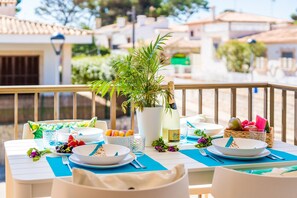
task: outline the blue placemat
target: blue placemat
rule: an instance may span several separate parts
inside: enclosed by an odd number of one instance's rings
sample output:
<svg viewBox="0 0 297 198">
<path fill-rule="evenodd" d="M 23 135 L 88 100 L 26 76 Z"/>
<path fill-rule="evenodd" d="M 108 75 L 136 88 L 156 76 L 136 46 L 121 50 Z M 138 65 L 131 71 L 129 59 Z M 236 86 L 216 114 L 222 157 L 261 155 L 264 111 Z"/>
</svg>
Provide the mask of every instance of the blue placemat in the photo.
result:
<svg viewBox="0 0 297 198">
<path fill-rule="evenodd" d="M 211 154 L 217 158 L 218 158 L 224 162 L 224 164 L 219 163 L 215 161 L 208 157 L 202 156 L 198 150 L 199 149 L 188 149 L 184 150 L 180 150 L 180 152 L 189 157 L 204 164 L 208 166 L 218 166 L 246 164 L 257 163 L 277 162 L 284 161 L 297 161 L 297 156 L 284 152 L 271 149 L 267 149 L 274 154 L 279 156 L 285 158 L 285 160 L 278 160 L 280 159 L 273 160 L 266 157 L 260 158 L 261 159 L 249 160 L 237 160 L 229 159 L 217 156 L 216 156 L 213 154 Z M 210 152 L 208 152 L 205 148 L 206 153 L 210 154 Z"/>
<path fill-rule="evenodd" d="M 70 162 L 70 166 L 73 168 L 79 168 L 91 171 L 92 172 L 98 174 L 121 173 L 130 172 L 139 172 L 152 171 L 167 170 L 166 168 L 159 163 L 148 156 L 147 155 L 143 155 L 143 156 L 137 158 L 139 162 L 146 166 L 148 168 L 144 169 L 137 169 L 132 166 L 132 165 L 128 164 L 120 167 L 108 169 L 102 169 L 90 168 L 82 167 L 73 163 Z M 66 176 L 70 176 L 72 175 L 70 171 L 67 166 L 62 163 L 62 158 L 60 157 L 45 157 L 48 162 L 56 177 Z"/>
</svg>

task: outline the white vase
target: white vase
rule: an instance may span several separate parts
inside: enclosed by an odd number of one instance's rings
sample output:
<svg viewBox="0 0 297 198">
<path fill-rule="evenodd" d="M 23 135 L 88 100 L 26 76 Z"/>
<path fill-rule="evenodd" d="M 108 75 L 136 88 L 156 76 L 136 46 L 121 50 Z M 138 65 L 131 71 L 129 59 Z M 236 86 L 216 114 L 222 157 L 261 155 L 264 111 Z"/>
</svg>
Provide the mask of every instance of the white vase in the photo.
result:
<svg viewBox="0 0 297 198">
<path fill-rule="evenodd" d="M 147 146 L 151 146 L 152 142 L 157 139 L 161 136 L 161 127 L 162 117 L 163 107 L 145 107 L 142 112 L 138 110 L 136 110 L 136 112 L 138 127 L 140 135 L 146 136 L 145 137 L 145 145 Z"/>
</svg>

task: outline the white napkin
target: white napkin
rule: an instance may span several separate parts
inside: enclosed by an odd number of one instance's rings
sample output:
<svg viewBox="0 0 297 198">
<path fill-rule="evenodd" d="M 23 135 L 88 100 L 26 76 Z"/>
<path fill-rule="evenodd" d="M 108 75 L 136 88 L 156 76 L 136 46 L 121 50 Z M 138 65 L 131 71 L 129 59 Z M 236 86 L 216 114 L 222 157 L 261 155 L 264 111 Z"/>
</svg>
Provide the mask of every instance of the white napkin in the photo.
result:
<svg viewBox="0 0 297 198">
<path fill-rule="evenodd" d="M 103 189 L 120 190 L 127 190 L 132 188 L 136 190 L 140 190 L 149 189 L 165 185 L 173 182 L 177 180 L 182 177 L 185 173 L 185 169 L 183 164 L 176 165 L 172 170 L 161 171 L 141 173 L 131 173 L 108 175 L 97 175 L 89 171 L 84 170 L 75 168 L 73 170 L 73 183 L 89 186 L 103 188 Z"/>
</svg>

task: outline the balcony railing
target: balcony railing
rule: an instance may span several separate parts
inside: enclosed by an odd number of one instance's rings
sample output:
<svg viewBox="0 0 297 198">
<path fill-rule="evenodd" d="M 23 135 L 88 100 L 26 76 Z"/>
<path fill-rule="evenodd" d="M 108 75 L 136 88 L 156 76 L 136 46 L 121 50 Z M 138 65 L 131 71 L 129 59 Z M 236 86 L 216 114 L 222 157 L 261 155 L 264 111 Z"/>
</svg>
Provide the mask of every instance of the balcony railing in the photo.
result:
<svg viewBox="0 0 297 198">
<path fill-rule="evenodd" d="M 293 107 L 294 117 L 293 126 L 294 135 L 293 139 L 296 146 L 297 144 L 297 86 L 290 86 L 281 84 L 269 83 L 201 83 L 199 84 L 177 84 L 175 87 L 177 92 L 181 91 L 181 114 L 186 117 L 187 113 L 187 92 L 194 90 L 198 90 L 197 101 L 193 101 L 198 104 L 196 109 L 199 114 L 203 113 L 203 101 L 210 99 L 202 97 L 205 90 L 213 90 L 213 115 L 215 123 L 219 123 L 219 114 L 221 105 L 220 100 L 220 91 L 225 90 L 229 90 L 230 92 L 229 96 L 230 106 L 230 117 L 235 117 L 237 114 L 237 90 L 242 89 L 248 90 L 247 91 L 246 103 L 247 111 L 246 119 L 252 120 L 253 114 L 253 88 L 263 89 L 263 97 L 261 98 L 263 106 L 263 116 L 269 119 L 271 127 L 275 125 L 275 91 L 280 89 L 281 93 L 280 101 L 276 101 L 281 103 L 281 140 L 287 142 L 287 92 L 293 92 Z M 14 94 L 14 138 L 18 139 L 18 126 L 19 94 L 34 94 L 34 121 L 38 121 L 38 117 L 39 113 L 38 108 L 40 94 L 49 93 L 53 93 L 54 97 L 54 118 L 55 120 L 60 118 L 59 98 L 59 94 L 62 93 L 68 92 L 72 93 L 73 101 L 73 119 L 77 119 L 77 94 L 80 92 L 90 92 L 92 96 L 91 99 L 91 115 L 95 117 L 96 111 L 96 94 L 90 90 L 89 86 L 81 85 L 62 85 L 58 86 L 4 86 L 0 87 L 0 95 L 7 94 Z M 116 97 L 115 95 L 111 98 L 110 105 L 110 128 L 116 128 Z M 131 126 L 134 127 L 134 115 L 132 112 L 131 117 Z M 192 107 L 189 109 L 193 110 Z"/>
</svg>

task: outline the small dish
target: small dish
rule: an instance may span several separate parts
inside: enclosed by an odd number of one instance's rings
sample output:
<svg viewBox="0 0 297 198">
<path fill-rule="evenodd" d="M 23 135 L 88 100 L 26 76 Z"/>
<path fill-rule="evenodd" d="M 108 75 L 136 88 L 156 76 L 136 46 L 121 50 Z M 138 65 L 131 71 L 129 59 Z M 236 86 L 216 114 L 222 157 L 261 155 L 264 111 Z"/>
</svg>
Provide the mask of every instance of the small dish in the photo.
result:
<svg viewBox="0 0 297 198">
<path fill-rule="evenodd" d="M 251 139 L 238 138 L 234 138 L 234 140 L 238 146 L 240 148 L 225 147 L 226 143 L 228 142 L 229 138 L 218 138 L 220 139 L 216 139 L 212 140 L 212 144 L 217 150 L 226 155 L 237 156 L 255 156 L 259 154 L 265 150 L 268 144 L 262 141 Z"/>
<path fill-rule="evenodd" d="M 69 157 L 69 161 L 80 166 L 89 168 L 106 169 L 115 168 L 123 166 L 128 164 L 132 162 L 135 158 L 136 157 L 130 154 L 123 159 L 123 160 L 116 164 L 110 165 L 101 165 L 87 164 L 81 161 L 76 157 L 78 156 L 72 155 Z"/>
<path fill-rule="evenodd" d="M 224 127 L 221 125 L 210 123 L 196 123 L 198 124 L 194 124 L 192 125 L 196 127 L 194 128 L 192 128 L 188 130 L 188 136 L 195 136 L 194 131 L 198 129 L 203 130 L 206 135 L 210 136 L 214 136 L 218 134 L 223 131 Z"/>
<path fill-rule="evenodd" d="M 104 150 L 104 154 L 99 156 L 95 154 L 90 156 L 91 153 L 96 149 L 97 145 L 98 144 L 94 144 L 90 145 L 86 145 L 75 147 L 72 151 L 75 156 L 82 162 L 88 164 L 105 165 L 109 165 L 118 163 L 122 160 L 130 153 L 130 149 L 124 146 L 111 144 L 103 144 L 102 146 Z M 117 155 L 115 154 L 118 153 Z"/>
<path fill-rule="evenodd" d="M 98 128 L 86 127 L 78 127 L 73 129 L 67 128 L 63 128 L 59 130 L 57 130 L 58 140 L 58 141 L 63 142 L 67 142 L 69 135 L 72 135 L 75 139 L 84 141 L 85 143 L 89 142 L 98 141 L 102 140 L 102 136 L 103 130 Z"/>
</svg>

